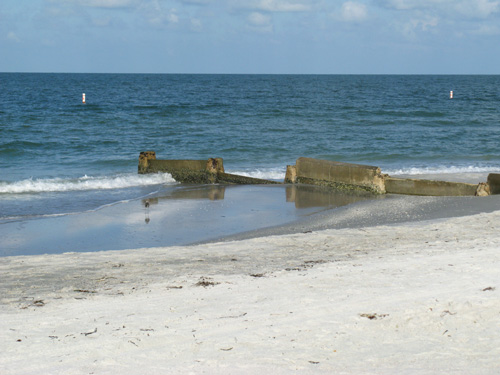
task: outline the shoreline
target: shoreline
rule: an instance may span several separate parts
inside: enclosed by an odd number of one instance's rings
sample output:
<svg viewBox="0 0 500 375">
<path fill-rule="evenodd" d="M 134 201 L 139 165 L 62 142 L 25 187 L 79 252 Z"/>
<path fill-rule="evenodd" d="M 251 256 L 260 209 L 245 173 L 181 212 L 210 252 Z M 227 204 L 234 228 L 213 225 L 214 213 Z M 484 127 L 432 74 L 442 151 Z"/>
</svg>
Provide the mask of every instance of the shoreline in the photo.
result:
<svg viewBox="0 0 500 375">
<path fill-rule="evenodd" d="M 351 229 L 384 225 L 400 225 L 443 219 L 463 217 L 496 211 L 500 210 L 500 196 L 474 197 L 440 197 L 418 196 L 396 195 L 388 194 L 369 200 L 356 202 L 348 205 L 317 213 L 305 219 L 286 224 L 254 230 L 225 237 L 219 241 L 241 240 L 276 235 L 287 235 L 309 231 L 318 231 L 330 229 Z"/>
<path fill-rule="evenodd" d="M 496 229 L 500 211 L 476 215 L 392 225 L 327 230 L 192 246 L 0 258 L 1 290 L 1 339 L 4 345 L 0 358 L 0 368 L 5 374 L 60 373 L 174 373 L 198 373 L 247 374 L 263 371 L 306 373 L 385 374 L 429 374 L 439 372 L 462 374 L 496 374 L 500 368 L 500 329 L 497 324 L 500 311 L 498 276 L 500 243 Z"/>
<path fill-rule="evenodd" d="M 255 185 L 186 185 L 178 187 L 167 186 L 164 190 L 144 198 L 128 200 L 106 205 L 94 210 L 68 214 L 17 220 L 0 224 L 0 257 L 8 256 L 64 253 L 68 251 L 86 252 L 167 246 L 188 245 L 245 239 L 273 235 L 298 233 L 306 231 L 334 228 L 354 228 L 467 215 L 500 210 L 500 200 L 498 196 L 478 197 L 429 197 L 394 195 L 368 195 L 339 192 L 313 186 L 275 185 L 271 186 Z"/>
</svg>

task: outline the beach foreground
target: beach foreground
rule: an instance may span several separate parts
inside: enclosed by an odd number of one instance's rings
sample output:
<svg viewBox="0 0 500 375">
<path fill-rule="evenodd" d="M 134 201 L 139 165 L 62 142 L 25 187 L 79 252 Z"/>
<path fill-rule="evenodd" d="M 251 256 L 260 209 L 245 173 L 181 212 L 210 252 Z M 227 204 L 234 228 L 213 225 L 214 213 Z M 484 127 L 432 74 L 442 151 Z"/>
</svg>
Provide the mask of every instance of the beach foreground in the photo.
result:
<svg viewBox="0 0 500 375">
<path fill-rule="evenodd" d="M 497 233 L 500 211 L 469 216 L 389 226 L 329 230 L 194 246 L 0 258 L 0 309 L 0 373 L 5 374 L 139 374 L 191 373 L 224 374 L 284 373 L 409 374 L 497 374 L 500 370 L 500 252 L 500 240 Z"/>
</svg>

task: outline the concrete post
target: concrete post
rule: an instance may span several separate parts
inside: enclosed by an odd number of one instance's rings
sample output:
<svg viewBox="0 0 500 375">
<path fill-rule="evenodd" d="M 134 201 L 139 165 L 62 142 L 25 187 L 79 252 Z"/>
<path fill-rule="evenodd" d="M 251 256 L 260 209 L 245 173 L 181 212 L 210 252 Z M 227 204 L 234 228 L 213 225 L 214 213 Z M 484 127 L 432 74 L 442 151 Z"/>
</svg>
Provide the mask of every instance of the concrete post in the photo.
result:
<svg viewBox="0 0 500 375">
<path fill-rule="evenodd" d="M 297 173 L 296 166 L 294 165 L 287 165 L 286 173 L 285 178 L 285 183 L 290 183 L 294 184 L 297 183 Z"/>
<path fill-rule="evenodd" d="M 475 196 L 489 196 L 490 194 L 490 188 L 488 184 L 489 183 L 479 183 L 475 193 Z"/>
<path fill-rule="evenodd" d="M 220 173 L 224 173 L 223 160 L 222 158 L 208 158 L 206 168 L 209 173 L 213 173 L 215 174 Z"/>
<path fill-rule="evenodd" d="M 149 166 L 149 160 L 156 160 L 156 156 L 155 151 L 146 151 L 144 152 L 140 152 L 138 170 L 139 173 L 147 173 L 147 170 Z"/>
</svg>

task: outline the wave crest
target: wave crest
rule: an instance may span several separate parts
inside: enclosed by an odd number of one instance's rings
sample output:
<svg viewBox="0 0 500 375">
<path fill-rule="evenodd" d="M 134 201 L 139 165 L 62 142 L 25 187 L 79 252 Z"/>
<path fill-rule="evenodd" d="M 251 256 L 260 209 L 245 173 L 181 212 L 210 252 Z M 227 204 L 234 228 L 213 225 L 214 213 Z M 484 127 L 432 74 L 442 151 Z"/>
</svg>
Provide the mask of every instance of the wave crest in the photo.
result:
<svg viewBox="0 0 500 375">
<path fill-rule="evenodd" d="M 35 179 L 27 179 L 10 183 L 4 182 L 0 182 L 0 194 L 18 194 L 31 193 L 56 192 L 118 189 L 163 184 L 172 184 L 176 182 L 169 173 L 159 173 L 145 175 L 131 174 L 112 176 L 105 176 L 99 177 L 85 176 L 78 178 L 71 179 L 65 178 Z"/>
<path fill-rule="evenodd" d="M 383 173 L 396 176 L 399 175 L 416 175 L 439 174 L 457 174 L 480 173 L 498 173 L 500 170 L 498 167 L 490 167 L 468 166 L 434 166 L 432 167 L 412 167 L 397 169 L 391 169 L 383 170 Z"/>
<path fill-rule="evenodd" d="M 283 180 L 285 177 L 286 170 L 282 168 L 261 168 L 263 169 L 246 170 L 228 171 L 228 173 L 240 175 L 255 178 L 270 180 Z"/>
</svg>

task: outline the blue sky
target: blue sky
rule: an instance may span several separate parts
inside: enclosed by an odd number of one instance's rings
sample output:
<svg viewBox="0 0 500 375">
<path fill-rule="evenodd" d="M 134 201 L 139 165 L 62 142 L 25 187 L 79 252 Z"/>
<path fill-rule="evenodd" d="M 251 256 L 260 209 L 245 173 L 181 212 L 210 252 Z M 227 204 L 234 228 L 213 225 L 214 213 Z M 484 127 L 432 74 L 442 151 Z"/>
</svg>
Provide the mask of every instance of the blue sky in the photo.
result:
<svg viewBox="0 0 500 375">
<path fill-rule="evenodd" d="M 500 74 L 500 0 L 309 0 L 18 0 L 0 0 L 0 72 L 100 72 L 163 73 L 250 73 L 403 74 Z"/>
</svg>

